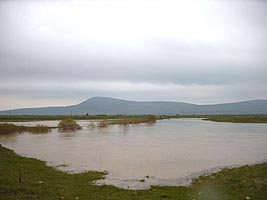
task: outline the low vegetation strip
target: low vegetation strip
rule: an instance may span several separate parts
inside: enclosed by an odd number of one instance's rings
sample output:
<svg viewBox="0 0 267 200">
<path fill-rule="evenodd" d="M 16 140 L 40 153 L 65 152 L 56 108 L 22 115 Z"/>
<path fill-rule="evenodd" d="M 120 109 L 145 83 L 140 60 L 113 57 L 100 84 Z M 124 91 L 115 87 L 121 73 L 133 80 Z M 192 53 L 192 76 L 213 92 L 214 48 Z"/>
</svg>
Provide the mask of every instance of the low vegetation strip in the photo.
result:
<svg viewBox="0 0 267 200">
<path fill-rule="evenodd" d="M 138 116 L 134 115 L 9 115 L 11 116 L 4 115 L 0 116 L 0 121 L 5 122 L 14 122 L 33 121 L 45 121 L 58 120 L 62 120 L 66 119 L 71 118 L 75 120 L 95 120 L 114 119 L 121 119 L 125 117 L 129 118 L 133 118 L 142 117 L 143 115 Z"/>
<path fill-rule="evenodd" d="M 267 115 L 236 115 L 232 116 L 209 116 L 206 118 L 204 119 L 206 120 L 218 122 L 224 122 L 241 123 L 267 123 Z"/>
<path fill-rule="evenodd" d="M 12 115 L 10 116 L 0 116 L 0 121 L 5 122 L 29 121 L 54 120 L 62 120 L 66 119 L 71 118 L 75 120 L 110 120 L 110 119 L 123 121 L 125 118 L 128 119 L 132 120 L 141 119 L 145 117 L 147 115 L 93 115 L 71 116 L 36 116 L 32 115 L 28 116 L 22 116 Z M 219 122 L 223 122 L 244 123 L 267 123 L 267 115 L 160 115 L 160 117 L 164 119 L 173 118 L 201 118 L 205 120 L 207 120 Z"/>
<path fill-rule="evenodd" d="M 191 199 L 212 200 L 216 199 L 229 200 L 233 199 L 238 200 L 253 199 L 262 200 L 267 198 L 267 163 L 260 164 L 232 169 L 227 169 L 209 176 L 203 176 L 198 179 L 194 180 L 192 185 L 187 187 L 183 186 L 175 187 L 163 187 L 155 186 L 148 190 L 126 190 L 107 185 L 101 186 L 94 185 L 92 181 L 103 178 L 106 173 L 91 171 L 79 174 L 69 174 L 58 170 L 52 167 L 46 166 L 45 162 L 31 158 L 27 158 L 17 155 L 12 151 L 3 147 L 0 144 L 0 199 L 6 200 L 19 199 L 41 199 L 48 200 L 52 199 L 107 200 L 160 200 L 164 199 L 187 200 Z"/>
<path fill-rule="evenodd" d="M 50 132 L 52 128 L 59 128 L 59 129 L 64 131 L 71 130 L 76 130 L 81 129 L 81 126 L 74 120 L 70 118 L 66 119 L 65 119 L 59 122 L 58 127 L 50 127 L 43 125 L 37 124 L 37 125 L 32 127 L 24 126 L 18 126 L 14 124 L 10 123 L 4 123 L 0 124 L 0 134 L 20 133 L 24 132 L 39 133 L 46 133 Z"/>
<path fill-rule="evenodd" d="M 50 131 L 53 127 L 49 127 L 42 125 L 37 125 L 33 127 L 19 126 L 13 125 L 15 124 L 3 123 L 5 124 L 0 124 L 0 134 L 6 134 L 15 133 L 26 132 L 26 131 L 34 133 L 46 133 Z"/>
<path fill-rule="evenodd" d="M 267 115 L 174 115 L 170 116 L 164 115 L 163 118 L 200 118 L 204 120 L 219 122 L 223 122 L 240 123 L 267 123 Z"/>
<path fill-rule="evenodd" d="M 135 118 L 130 118 L 126 117 L 122 119 L 114 120 L 113 119 L 112 124 L 123 124 L 125 125 L 132 124 L 149 123 L 155 123 L 157 119 L 160 119 L 160 116 L 154 115 L 148 115 L 144 116 Z"/>
<path fill-rule="evenodd" d="M 160 116 L 152 115 L 147 115 L 143 116 L 134 118 L 130 118 L 126 116 L 124 118 L 120 119 L 106 120 L 108 119 L 103 120 L 99 122 L 97 127 L 104 128 L 102 127 L 107 127 L 109 125 L 127 125 L 133 124 L 150 123 L 151 124 L 155 123 L 157 119 L 160 119 Z"/>
</svg>

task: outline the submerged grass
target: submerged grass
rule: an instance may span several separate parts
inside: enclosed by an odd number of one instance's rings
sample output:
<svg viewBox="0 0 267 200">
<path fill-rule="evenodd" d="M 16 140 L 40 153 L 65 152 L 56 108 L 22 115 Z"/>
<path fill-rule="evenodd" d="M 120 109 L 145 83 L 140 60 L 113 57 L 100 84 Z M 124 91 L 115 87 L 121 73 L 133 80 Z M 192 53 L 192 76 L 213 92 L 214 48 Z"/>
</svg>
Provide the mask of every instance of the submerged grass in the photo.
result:
<svg viewBox="0 0 267 200">
<path fill-rule="evenodd" d="M 124 125 L 126 126 L 132 124 L 136 124 L 147 123 L 152 124 L 156 122 L 156 120 L 160 118 L 159 116 L 153 115 L 147 115 L 143 116 L 134 118 L 129 118 L 126 116 L 121 119 L 117 119 L 109 120 L 106 119 L 99 122 L 97 126 L 98 127 L 100 128 L 104 128 L 110 125 Z"/>
<path fill-rule="evenodd" d="M 26 130 L 32 133 L 47 133 L 51 131 L 51 127 L 48 127 L 44 125 L 39 125 L 39 124 L 33 127 L 29 127 L 25 128 L 28 129 Z"/>
<path fill-rule="evenodd" d="M 67 130 L 76 130 L 81 129 L 81 126 L 74 120 L 70 118 L 60 121 L 58 127 L 50 127 L 43 125 L 37 124 L 37 125 L 32 127 L 24 126 L 18 126 L 14 124 L 8 123 L 4 123 L 0 124 L 0 134 L 20 133 L 23 132 L 40 133 L 46 133 L 50 132 L 52 128 L 59 128 L 59 129 L 64 131 Z"/>
<path fill-rule="evenodd" d="M 156 115 L 147 115 L 142 117 L 136 118 L 128 118 L 126 117 L 122 119 L 116 120 L 113 121 L 113 124 L 120 124 L 127 125 L 132 124 L 149 123 L 155 123 L 157 119 L 160 119 L 160 117 Z"/>
<path fill-rule="evenodd" d="M 5 148 L 0 145 L 0 199 L 4 200 L 21 199 L 43 199 L 48 200 L 52 199 L 107 200 L 160 200 L 164 199 L 187 200 L 197 199 L 214 200 L 243 200 L 247 198 L 261 200 L 266 199 L 267 195 L 267 163 L 233 169 L 226 169 L 218 173 L 201 177 L 193 182 L 192 186 L 186 187 L 182 186 L 176 187 L 153 187 L 148 190 L 126 190 L 107 185 L 103 186 L 94 185 L 92 181 L 103 178 L 106 173 L 91 171 L 79 174 L 69 174 L 45 165 L 45 162 L 30 158 L 21 157 L 10 150 Z"/>
<path fill-rule="evenodd" d="M 7 134 L 12 133 L 21 132 L 25 131 L 25 127 L 19 126 L 13 125 L 15 124 L 3 123 L 5 124 L 0 124 L 0 133 L 3 134 Z"/>
<path fill-rule="evenodd" d="M 32 133 L 47 133 L 54 127 L 48 127 L 43 125 L 39 125 L 39 124 L 33 127 L 19 126 L 13 125 L 15 124 L 3 123 L 5 124 L 0 124 L 0 134 L 4 134 L 17 133 L 28 131 Z"/>
</svg>

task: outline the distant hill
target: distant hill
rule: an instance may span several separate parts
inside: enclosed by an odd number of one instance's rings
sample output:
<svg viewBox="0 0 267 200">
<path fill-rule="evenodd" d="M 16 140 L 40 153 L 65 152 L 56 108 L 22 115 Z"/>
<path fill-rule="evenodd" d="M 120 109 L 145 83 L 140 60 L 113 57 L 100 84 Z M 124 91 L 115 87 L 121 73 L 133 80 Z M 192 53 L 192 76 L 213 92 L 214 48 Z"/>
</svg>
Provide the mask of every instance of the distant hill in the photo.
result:
<svg viewBox="0 0 267 200">
<path fill-rule="evenodd" d="M 130 101 L 124 100 L 105 97 L 93 97 L 79 104 L 71 106 L 52 107 L 32 108 L 27 108 L 10 110 L 11 115 L 70 115 L 71 113 L 74 115 L 84 115 L 87 113 L 91 115 L 115 115 L 119 114 L 130 115 L 155 114 L 159 114 L 174 115 L 178 114 L 182 115 L 201 114 L 205 114 L 209 115 L 216 114 L 267 114 L 267 100 L 256 100 L 232 103 L 228 103 L 208 105 L 199 105 L 187 103 L 177 102 L 151 101 Z M 9 110 L 4 111 L 0 111 L 0 115 L 9 115 Z"/>
</svg>

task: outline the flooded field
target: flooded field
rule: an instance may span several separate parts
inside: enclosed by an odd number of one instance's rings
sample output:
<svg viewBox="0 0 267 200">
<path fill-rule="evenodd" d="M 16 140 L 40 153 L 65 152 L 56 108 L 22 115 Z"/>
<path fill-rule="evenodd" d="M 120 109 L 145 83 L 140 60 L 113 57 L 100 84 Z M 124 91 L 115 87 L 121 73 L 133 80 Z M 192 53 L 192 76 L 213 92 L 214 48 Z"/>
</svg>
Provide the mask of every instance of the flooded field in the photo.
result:
<svg viewBox="0 0 267 200">
<path fill-rule="evenodd" d="M 141 189 L 149 187 L 151 185 L 179 185 L 188 183 L 191 179 L 206 170 L 210 171 L 217 170 L 223 166 L 243 165 L 262 161 L 267 159 L 267 124 L 257 124 L 221 123 L 205 121 L 198 119 L 172 119 L 168 120 L 161 120 L 154 124 L 143 124 L 126 126 L 116 125 L 109 126 L 105 128 L 93 128 L 89 125 L 92 121 L 77 121 L 84 129 L 73 132 L 59 132 L 58 129 L 53 129 L 52 132 L 45 134 L 34 134 L 28 133 L 4 135 L 0 136 L 0 143 L 4 146 L 13 150 L 17 153 L 24 156 L 37 158 L 46 161 L 48 165 L 56 166 L 62 170 L 73 172 L 78 172 L 89 170 L 108 171 L 108 174 L 104 180 L 97 181 L 97 184 L 112 184 L 120 187 L 134 189 Z M 21 125 L 32 126 L 38 124 L 42 124 L 50 126 L 56 126 L 59 121 L 41 121 L 37 122 L 18 122 L 13 124 Z"/>
</svg>

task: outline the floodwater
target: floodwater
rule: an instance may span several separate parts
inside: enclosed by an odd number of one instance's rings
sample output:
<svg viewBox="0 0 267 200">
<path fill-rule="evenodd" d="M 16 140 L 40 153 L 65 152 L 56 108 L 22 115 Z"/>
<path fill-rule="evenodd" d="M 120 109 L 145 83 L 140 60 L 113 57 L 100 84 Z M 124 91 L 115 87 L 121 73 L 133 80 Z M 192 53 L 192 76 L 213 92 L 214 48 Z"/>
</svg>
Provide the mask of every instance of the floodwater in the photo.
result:
<svg viewBox="0 0 267 200">
<path fill-rule="evenodd" d="M 144 124 L 125 126 L 117 125 L 113 125 L 106 128 L 93 128 L 87 125 L 93 122 L 87 121 L 77 121 L 84 129 L 74 132 L 59 132 L 56 128 L 47 134 L 35 134 L 27 133 L 6 135 L 0 136 L 0 143 L 4 146 L 13 150 L 17 153 L 24 156 L 37 158 L 46 161 L 48 165 L 58 167 L 62 170 L 72 172 L 80 172 L 88 170 L 108 171 L 108 174 L 104 180 L 95 181 L 98 184 L 112 184 L 119 187 L 134 189 L 142 189 L 147 188 L 151 185 L 181 185 L 189 183 L 191 179 L 204 172 L 215 171 L 224 166 L 231 166 L 249 164 L 263 161 L 267 159 L 267 124 L 216 123 L 199 119 L 171 119 L 169 120 L 160 120 L 156 123 L 152 125 Z M 13 123 L 23 125 L 32 126 L 38 124 L 53 126 L 57 125 L 59 121 L 40 121 L 38 122 L 27 122 Z"/>
</svg>

